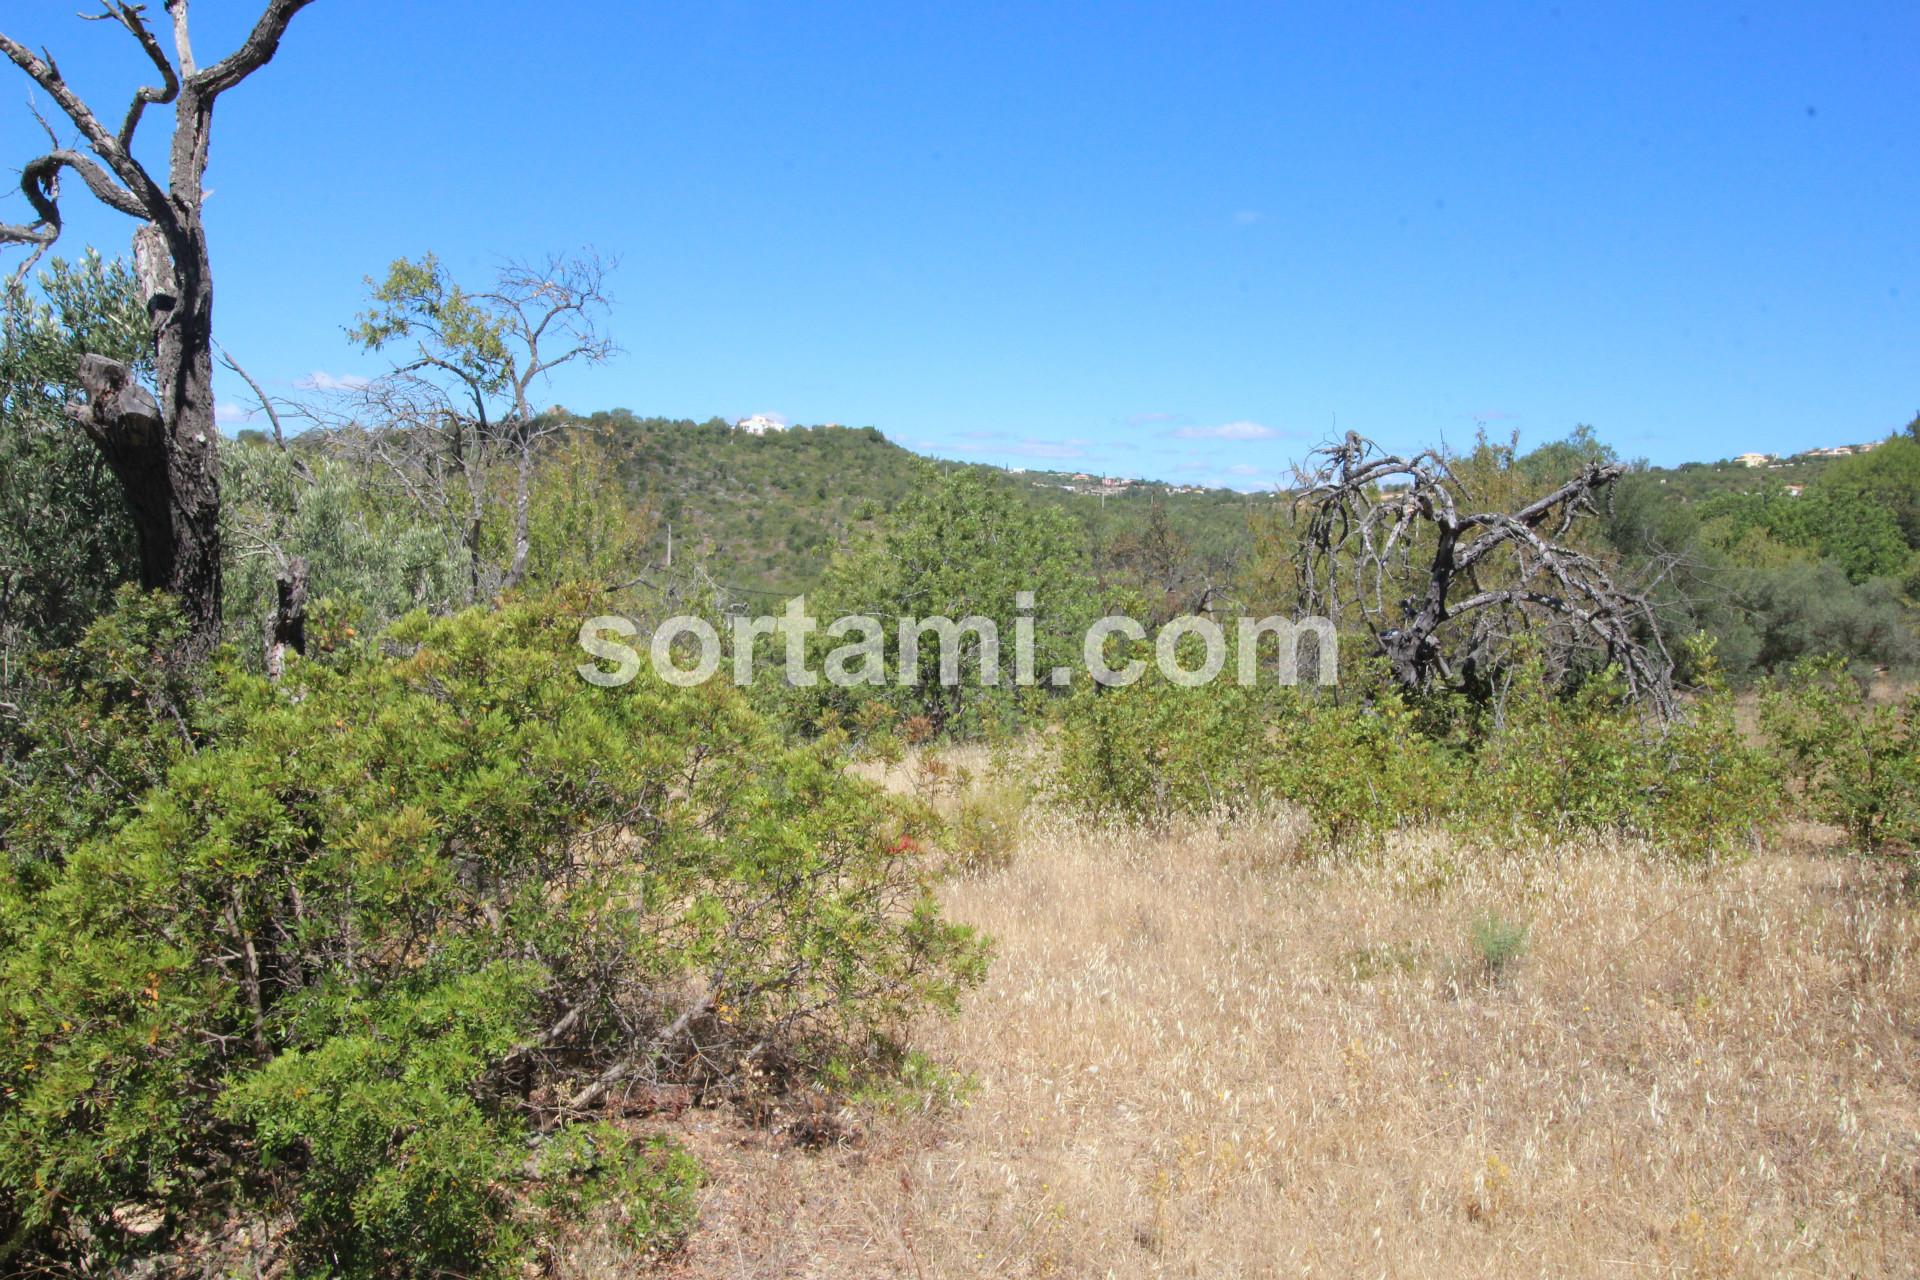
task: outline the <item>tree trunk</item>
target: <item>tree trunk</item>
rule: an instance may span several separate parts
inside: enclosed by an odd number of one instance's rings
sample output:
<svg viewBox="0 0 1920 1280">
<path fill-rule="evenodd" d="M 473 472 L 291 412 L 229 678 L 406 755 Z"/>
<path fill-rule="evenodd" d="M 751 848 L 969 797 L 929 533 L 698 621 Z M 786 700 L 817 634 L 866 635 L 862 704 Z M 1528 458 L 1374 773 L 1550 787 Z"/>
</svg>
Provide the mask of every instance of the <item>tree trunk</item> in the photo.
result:
<svg viewBox="0 0 1920 1280">
<path fill-rule="evenodd" d="M 532 459 L 532 441 L 523 435 L 517 441 L 514 505 L 514 546 L 510 562 L 502 585 L 506 591 L 518 586 L 526 570 L 530 549 L 530 499 Z"/>
<path fill-rule="evenodd" d="M 222 591 L 218 438 L 213 398 L 212 287 L 205 237 L 196 212 L 169 235 L 153 224 L 144 225 L 135 235 L 135 269 L 153 327 L 163 429 L 159 438 L 164 457 L 138 484 L 158 489 L 165 506 L 143 518 L 136 506 L 136 524 L 142 548 L 143 585 L 164 589 L 178 597 L 190 628 L 186 656 L 196 660 L 210 653 L 220 640 Z M 121 474 L 131 504 L 135 487 Z"/>
<path fill-rule="evenodd" d="M 275 577 L 275 599 L 265 625 L 265 665 L 269 680 L 278 681 L 284 673 L 288 649 L 303 656 L 306 650 L 306 615 L 308 591 L 308 562 L 302 557 L 291 557 L 283 563 Z"/>
<path fill-rule="evenodd" d="M 160 396 L 157 401 L 135 382 L 127 366 L 95 354 L 81 357 L 80 380 L 88 401 L 71 407 L 72 415 L 93 440 L 123 490 L 138 536 L 142 586 L 177 595 L 190 627 L 185 656 L 194 661 L 204 657 L 218 644 L 221 621 L 221 565 L 217 434 L 212 397 L 211 290 L 203 239 L 197 227 L 173 237 L 183 247 L 172 251 L 161 228 L 147 223 L 135 234 L 135 271 L 152 323 Z M 189 264 L 184 282 L 174 264 L 181 257 Z"/>
</svg>

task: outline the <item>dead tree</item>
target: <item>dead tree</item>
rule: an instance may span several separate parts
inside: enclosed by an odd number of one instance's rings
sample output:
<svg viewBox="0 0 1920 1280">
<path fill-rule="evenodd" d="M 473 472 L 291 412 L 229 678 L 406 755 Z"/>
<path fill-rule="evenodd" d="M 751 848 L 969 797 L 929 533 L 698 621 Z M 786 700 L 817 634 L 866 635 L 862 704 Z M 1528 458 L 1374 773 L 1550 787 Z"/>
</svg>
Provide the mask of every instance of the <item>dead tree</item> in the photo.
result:
<svg viewBox="0 0 1920 1280">
<path fill-rule="evenodd" d="M 278 681 L 285 673 L 288 650 L 304 656 L 306 649 L 306 618 L 309 570 L 304 557 L 284 557 L 276 567 L 274 586 L 275 595 L 265 622 L 264 652 L 266 673 L 271 680 Z"/>
<path fill-rule="evenodd" d="M 485 540 L 488 512 L 497 494 L 504 450 L 486 401 L 460 398 L 441 382 L 398 369 L 360 388 L 350 388 L 335 397 L 337 403 L 314 402 L 303 407 L 303 414 L 320 428 L 319 438 L 330 452 L 347 460 L 368 483 L 387 498 L 415 509 L 424 523 L 442 533 L 449 557 L 467 568 L 466 601 L 482 599 L 499 581 L 489 562 Z"/>
<path fill-rule="evenodd" d="M 100 202 L 141 222 L 134 236 L 134 265 L 152 329 L 158 398 L 139 387 L 124 364 L 89 356 L 80 371 L 87 403 L 72 407 L 72 416 L 94 442 L 119 483 L 135 521 L 143 584 L 178 596 L 190 626 L 187 657 L 203 656 L 219 640 L 221 588 L 220 503 L 213 375 L 212 275 L 202 209 L 213 112 L 219 97 L 272 60 L 292 17 L 313 0 L 271 0 L 239 50 L 203 69 L 196 61 L 189 33 L 188 0 L 166 0 L 173 45 L 171 58 L 147 23 L 145 4 L 102 0 L 102 12 L 92 17 L 123 27 L 151 63 L 160 83 L 138 87 L 119 129 L 110 130 L 64 79 L 55 61 L 0 33 L 0 50 L 51 98 L 79 134 L 79 144 L 65 147 L 49 124 L 51 149 L 21 170 L 21 188 L 36 216 L 28 225 L 0 225 L 0 242 L 31 246 L 31 254 L 12 279 L 16 289 L 62 231 L 61 177 L 71 171 Z M 171 106 L 175 119 L 165 186 L 135 156 L 136 133 L 149 106 Z"/>
<path fill-rule="evenodd" d="M 1523 636 L 1530 637 L 1556 673 L 1599 662 L 1617 667 L 1631 697 L 1666 718 L 1673 711 L 1672 664 L 1647 595 L 1617 582 L 1612 568 L 1568 539 L 1581 518 L 1599 513 L 1599 501 L 1627 469 L 1616 461 L 1591 461 L 1560 486 L 1511 510 L 1481 510 L 1447 458 L 1433 450 L 1406 457 L 1383 454 L 1373 442 L 1352 434 L 1316 452 L 1299 478 L 1293 505 L 1298 532 L 1294 565 L 1304 610 L 1366 629 L 1399 683 L 1410 689 L 1489 687 L 1497 664 Z"/>
<path fill-rule="evenodd" d="M 602 329 L 610 306 L 605 280 L 614 265 L 589 252 L 504 266 L 490 290 L 469 292 L 450 280 L 434 256 L 394 263 L 352 335 L 369 349 L 410 348 L 392 370 L 356 396 L 357 432 L 335 433 L 337 440 L 361 444 L 427 515 L 455 530 L 466 553 L 473 596 L 517 586 L 528 569 L 533 471 L 539 448 L 563 425 L 560 415 L 535 409 L 533 387 L 563 364 L 603 364 L 619 350 Z M 503 565 L 489 564 L 481 546 L 488 510 L 497 499 L 510 503 L 511 548 Z"/>
<path fill-rule="evenodd" d="M 261 529 L 241 529 L 238 542 L 254 541 L 274 562 L 274 593 L 265 618 L 264 667 L 270 679 L 278 682 L 285 673 L 288 650 L 303 657 L 306 652 L 306 609 L 309 593 L 309 563 L 304 557 L 289 555 L 285 549 L 289 522 L 298 499 L 284 504 L 268 501 Z M 311 486 L 314 476 L 302 460 L 288 446 L 279 405 L 225 347 L 219 349 L 221 363 L 248 386 L 259 409 L 267 418 L 272 430 L 272 442 L 279 455 L 290 463 L 300 483 Z"/>
</svg>

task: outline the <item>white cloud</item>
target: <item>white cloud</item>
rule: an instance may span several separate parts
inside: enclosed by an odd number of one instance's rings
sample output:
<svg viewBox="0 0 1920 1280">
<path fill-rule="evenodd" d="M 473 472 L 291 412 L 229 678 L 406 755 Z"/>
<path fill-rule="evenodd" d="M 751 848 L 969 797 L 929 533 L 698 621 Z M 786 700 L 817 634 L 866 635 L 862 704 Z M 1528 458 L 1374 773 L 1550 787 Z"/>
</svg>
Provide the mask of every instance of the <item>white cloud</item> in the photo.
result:
<svg viewBox="0 0 1920 1280">
<path fill-rule="evenodd" d="M 1089 442 L 1085 440 L 1048 441 L 1027 439 L 1011 446 L 1008 451 L 1018 456 L 1040 459 L 1073 459 L 1087 456 L 1086 446 Z"/>
<path fill-rule="evenodd" d="M 307 391 L 330 392 L 348 392 L 365 390 L 370 384 L 371 380 L 362 376 L 349 374 L 338 375 L 322 370 L 317 370 L 295 381 L 296 388 Z"/>
<path fill-rule="evenodd" d="M 1241 420 L 1210 427 L 1183 427 L 1173 433 L 1179 439 L 1208 439 L 1245 441 L 1272 438 L 1280 434 L 1273 429 L 1255 422 Z"/>
<path fill-rule="evenodd" d="M 1255 224 L 1262 220 L 1262 215 L 1258 210 L 1242 209 L 1234 212 L 1232 219 L 1235 224 L 1241 226 L 1247 226 Z"/>
<path fill-rule="evenodd" d="M 231 402 L 221 402 L 216 404 L 215 417 L 218 424 L 225 426 L 243 425 L 252 422 L 257 412 Z"/>
</svg>

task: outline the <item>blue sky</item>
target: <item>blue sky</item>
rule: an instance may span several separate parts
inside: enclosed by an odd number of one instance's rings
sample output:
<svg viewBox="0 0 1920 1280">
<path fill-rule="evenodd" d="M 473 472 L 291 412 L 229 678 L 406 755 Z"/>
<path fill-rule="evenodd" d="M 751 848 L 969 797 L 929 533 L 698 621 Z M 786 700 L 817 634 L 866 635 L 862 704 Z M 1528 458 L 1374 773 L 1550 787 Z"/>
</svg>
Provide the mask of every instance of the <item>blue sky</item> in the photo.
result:
<svg viewBox="0 0 1920 1280">
<path fill-rule="evenodd" d="M 559 378 L 546 397 L 571 408 L 871 424 L 911 447 L 956 458 L 1259 487 L 1333 429 L 1359 429 L 1393 445 L 1470 440 L 1477 422 L 1539 443 L 1586 421 L 1628 455 L 1668 462 L 1877 438 L 1920 408 L 1920 12 L 1915 4 L 1053 5 L 439 4 L 320 0 L 298 17 L 278 61 L 220 103 L 210 177 L 220 338 L 273 389 L 380 370 L 343 338 L 369 275 L 396 256 L 436 250 L 459 276 L 482 280 L 502 259 L 590 245 L 617 257 L 616 364 Z M 69 79 L 116 120 L 142 63 L 123 34 L 73 19 L 74 0 L 9 4 L 4 30 L 54 51 Z M 201 61 L 230 48 L 258 8 L 251 0 L 197 0 Z M 0 81 L 0 145 L 23 162 L 42 141 L 18 75 Z M 70 195 L 67 249 L 123 247 L 130 226 Z M 0 218 L 25 218 L 18 195 L 0 202 Z"/>
</svg>

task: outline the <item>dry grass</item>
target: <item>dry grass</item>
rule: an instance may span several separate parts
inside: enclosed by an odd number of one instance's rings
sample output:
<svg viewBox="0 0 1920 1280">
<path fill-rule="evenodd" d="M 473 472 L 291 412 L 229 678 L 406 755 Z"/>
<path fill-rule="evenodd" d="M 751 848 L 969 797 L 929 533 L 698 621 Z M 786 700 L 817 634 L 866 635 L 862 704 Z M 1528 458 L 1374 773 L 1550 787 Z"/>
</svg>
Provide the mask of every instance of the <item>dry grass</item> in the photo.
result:
<svg viewBox="0 0 1920 1280">
<path fill-rule="evenodd" d="M 922 1047 L 979 1082 L 973 1102 L 948 1116 L 870 1116 L 857 1143 L 807 1155 L 709 1112 L 684 1135 L 716 1172 L 698 1235 L 672 1270 L 695 1277 L 1524 1276 L 1912 1276 L 1920 1256 L 1920 920 L 1881 867 L 1785 851 L 1705 873 L 1676 869 L 1633 849 L 1580 846 L 1489 854 L 1419 835 L 1366 862 L 1299 862 L 1289 825 L 1279 820 L 1224 835 L 1203 828 L 1154 836 L 1031 823 L 1010 867 L 949 884 L 949 909 L 999 939 L 991 976 L 957 1020 L 926 1028 Z M 1472 924 L 1490 911 L 1528 926 L 1528 947 L 1496 979 L 1473 953 Z"/>
</svg>

